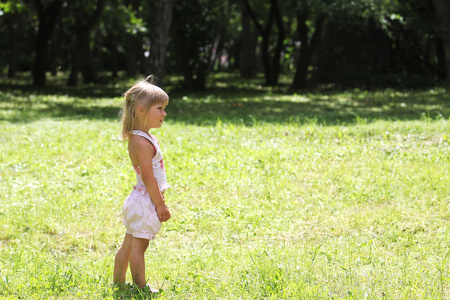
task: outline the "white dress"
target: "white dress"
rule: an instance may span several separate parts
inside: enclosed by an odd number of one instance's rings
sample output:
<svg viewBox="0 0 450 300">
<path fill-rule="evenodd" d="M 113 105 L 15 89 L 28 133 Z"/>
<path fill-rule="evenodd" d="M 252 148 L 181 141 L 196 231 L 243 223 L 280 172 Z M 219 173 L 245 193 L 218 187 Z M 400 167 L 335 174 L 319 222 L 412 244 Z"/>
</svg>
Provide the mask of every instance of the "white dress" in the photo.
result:
<svg viewBox="0 0 450 300">
<path fill-rule="evenodd" d="M 155 205 L 147 191 L 141 176 L 141 172 L 139 166 L 133 166 L 136 176 L 136 180 L 137 182 L 133 190 L 124 203 L 122 211 L 123 218 L 123 222 L 126 228 L 126 233 L 132 235 L 133 237 L 147 239 L 154 239 L 156 235 L 160 230 L 161 224 L 156 212 Z M 171 187 L 167 182 L 166 173 L 165 174 L 163 159 L 159 144 L 156 138 L 142 131 L 134 130 L 130 133 L 144 137 L 152 144 L 156 151 L 155 155 L 152 159 L 153 169 L 153 173 L 158 183 L 159 188 L 161 192 Z"/>
</svg>

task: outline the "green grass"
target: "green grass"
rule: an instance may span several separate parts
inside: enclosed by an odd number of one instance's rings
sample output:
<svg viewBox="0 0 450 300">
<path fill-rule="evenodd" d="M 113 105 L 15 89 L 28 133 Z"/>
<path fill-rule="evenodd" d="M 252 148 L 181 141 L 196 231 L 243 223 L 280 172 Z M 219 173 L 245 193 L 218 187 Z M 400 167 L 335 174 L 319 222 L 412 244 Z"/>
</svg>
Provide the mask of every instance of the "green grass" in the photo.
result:
<svg viewBox="0 0 450 300">
<path fill-rule="evenodd" d="M 450 296 L 450 123 L 450 93 L 443 89 L 412 91 L 387 90 L 369 91 L 310 91 L 303 94 L 289 94 L 252 84 L 240 85 L 231 81 L 215 82 L 207 92 L 186 94 L 173 90 L 166 124 L 155 132 L 162 144 L 169 180 L 173 187 L 166 196 L 172 215 L 146 253 L 146 270 L 150 285 L 162 289 L 161 299 L 446 299 Z M 117 116 L 121 103 L 120 95 L 127 87 L 119 86 L 83 87 L 78 90 L 53 87 L 40 91 L 18 85 L 2 86 L 0 92 L 0 297 L 5 299 L 84 298 L 143 298 L 137 292 L 113 292 L 110 286 L 114 256 L 125 234 L 120 215 L 122 204 L 135 180 L 126 151 L 126 145 L 116 138 L 120 130 Z"/>
</svg>

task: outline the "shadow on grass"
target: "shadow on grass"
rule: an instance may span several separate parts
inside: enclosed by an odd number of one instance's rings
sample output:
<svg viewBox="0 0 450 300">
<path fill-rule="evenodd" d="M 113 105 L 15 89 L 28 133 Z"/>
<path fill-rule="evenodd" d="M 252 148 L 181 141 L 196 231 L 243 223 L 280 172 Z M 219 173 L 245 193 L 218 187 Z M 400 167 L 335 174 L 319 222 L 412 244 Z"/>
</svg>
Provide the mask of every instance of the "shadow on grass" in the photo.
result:
<svg viewBox="0 0 450 300">
<path fill-rule="evenodd" d="M 72 87 L 64 85 L 52 85 L 41 87 L 36 87 L 31 85 L 19 84 L 0 84 L 0 91 L 7 92 L 7 91 L 18 94 L 41 96 L 49 95 L 60 96 L 65 96 L 90 99 L 95 98 L 104 98 L 121 97 L 124 92 L 125 92 L 123 84 L 115 84 L 93 85 L 87 85 L 79 87 Z"/>
<path fill-rule="evenodd" d="M 435 91 L 410 91 L 404 92 L 393 90 L 374 91 L 370 92 L 355 90 L 347 92 L 336 91 L 326 92 L 311 92 L 302 94 L 274 92 L 265 90 L 258 90 L 242 88 L 238 89 L 225 88 L 212 90 L 202 93 L 176 98 L 168 108 L 171 120 L 182 122 L 200 124 L 215 124 L 219 118 L 223 122 L 231 121 L 250 125 L 263 122 L 272 123 L 285 123 L 294 122 L 307 123 L 312 121 L 322 124 L 349 124 L 364 120 L 368 122 L 376 120 L 417 120 L 425 118 L 450 118 L 450 94 L 443 89 Z"/>
<path fill-rule="evenodd" d="M 403 91 L 390 89 L 371 91 L 363 91 L 356 89 L 349 91 L 312 91 L 301 93 L 290 93 L 254 85 L 224 84 L 216 83 L 214 87 L 202 92 L 185 92 L 174 90 L 170 93 L 171 100 L 167 110 L 169 122 L 178 122 L 197 125 L 215 125 L 218 121 L 226 123 L 231 122 L 250 126 L 261 123 L 285 123 L 296 122 L 305 123 L 314 122 L 331 125 L 338 124 L 349 124 L 362 121 L 369 122 L 376 120 L 419 120 L 424 118 L 450 118 L 450 93 L 442 88 L 411 91 Z M 85 119 L 96 119 L 117 120 L 122 103 L 121 96 L 127 86 L 116 85 L 78 88 L 60 87 L 49 87 L 42 89 L 18 85 L 0 85 L 0 120 L 17 123 L 25 123 L 47 118 L 70 120 Z"/>
</svg>

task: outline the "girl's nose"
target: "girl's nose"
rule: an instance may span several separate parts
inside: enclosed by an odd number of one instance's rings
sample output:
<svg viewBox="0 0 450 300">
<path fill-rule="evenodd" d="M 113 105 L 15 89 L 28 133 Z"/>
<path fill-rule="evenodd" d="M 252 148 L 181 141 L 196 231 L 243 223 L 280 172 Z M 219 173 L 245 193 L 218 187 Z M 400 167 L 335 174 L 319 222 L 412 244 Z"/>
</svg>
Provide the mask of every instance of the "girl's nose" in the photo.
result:
<svg viewBox="0 0 450 300">
<path fill-rule="evenodd" d="M 167 112 L 166 114 L 165 110 L 163 110 L 163 115 L 166 116 L 167 116 Z"/>
</svg>

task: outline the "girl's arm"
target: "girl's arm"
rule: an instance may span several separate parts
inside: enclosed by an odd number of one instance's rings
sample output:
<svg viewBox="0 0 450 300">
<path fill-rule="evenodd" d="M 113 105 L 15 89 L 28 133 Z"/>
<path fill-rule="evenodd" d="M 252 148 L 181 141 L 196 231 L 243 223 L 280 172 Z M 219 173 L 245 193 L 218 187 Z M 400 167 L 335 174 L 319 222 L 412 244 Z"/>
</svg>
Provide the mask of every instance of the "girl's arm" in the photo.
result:
<svg viewBox="0 0 450 300">
<path fill-rule="evenodd" d="M 170 213 L 166 205 L 165 206 L 164 198 L 159 189 L 157 181 L 153 173 L 153 166 L 152 159 L 156 153 L 154 147 L 146 140 L 140 139 L 135 142 L 139 144 L 135 147 L 135 152 L 141 172 L 141 176 L 147 190 L 151 198 L 154 203 L 156 208 L 157 214 L 161 222 L 167 221 L 170 217 Z"/>
</svg>

